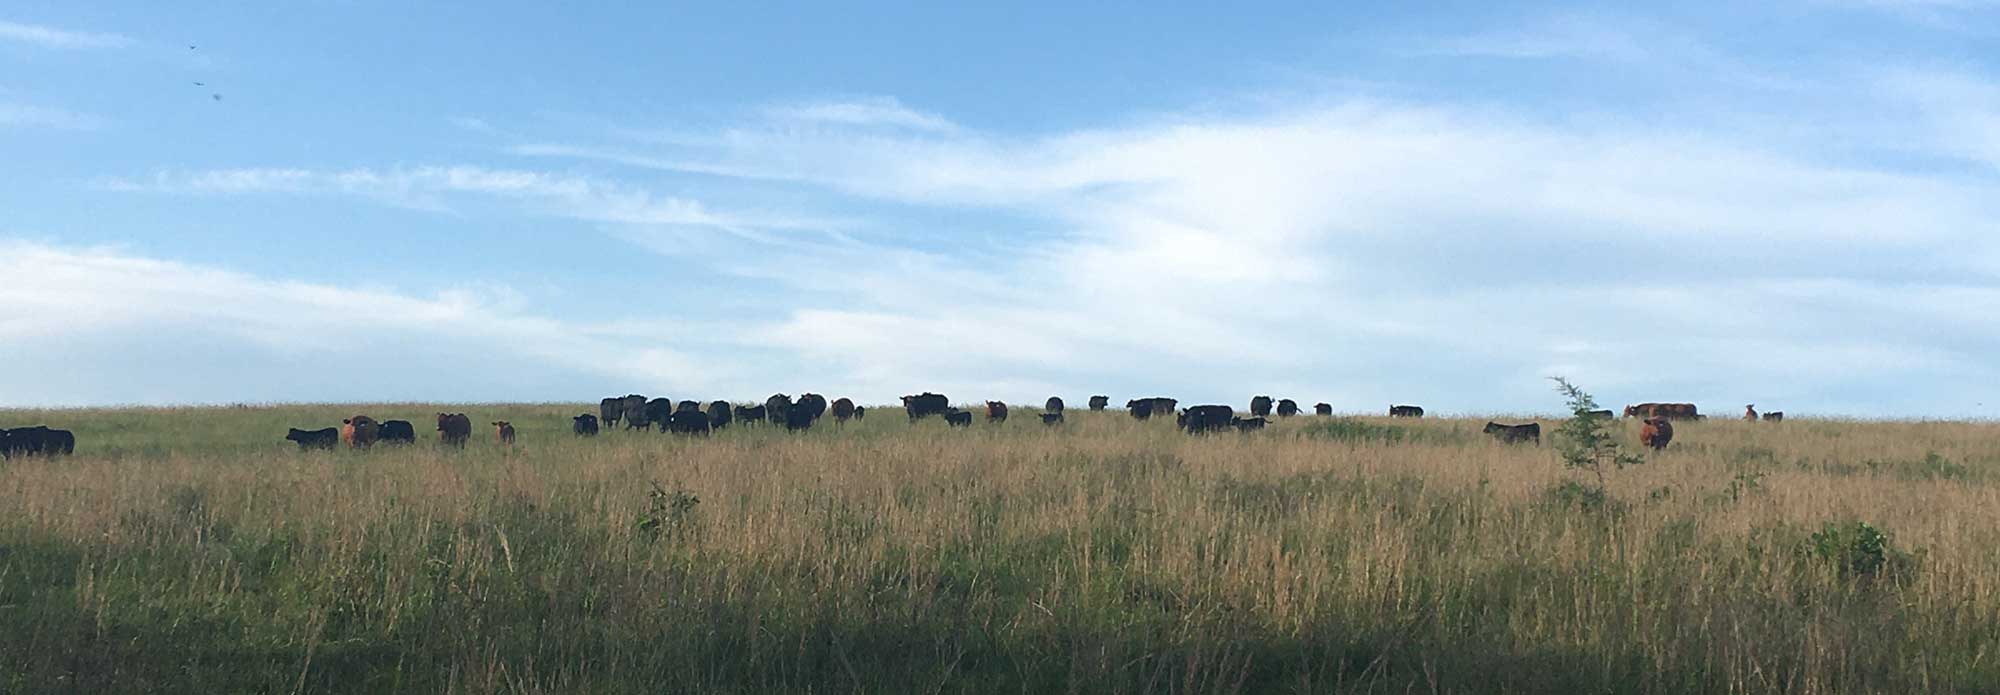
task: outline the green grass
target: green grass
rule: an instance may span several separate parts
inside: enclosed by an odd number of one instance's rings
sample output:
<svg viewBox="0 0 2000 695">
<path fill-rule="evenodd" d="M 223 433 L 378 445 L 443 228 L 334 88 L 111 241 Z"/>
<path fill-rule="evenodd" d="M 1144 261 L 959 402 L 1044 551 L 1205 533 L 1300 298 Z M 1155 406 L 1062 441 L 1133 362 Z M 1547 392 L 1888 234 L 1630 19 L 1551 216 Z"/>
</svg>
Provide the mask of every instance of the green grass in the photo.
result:
<svg viewBox="0 0 2000 695">
<path fill-rule="evenodd" d="M 1607 500 L 1582 500 L 1549 447 L 1501 446 L 1477 434 L 1482 421 L 1294 418 L 1254 434 L 1185 438 L 1165 423 L 1073 411 L 1064 429 L 1048 430 L 1021 411 L 1009 424 L 951 431 L 935 420 L 913 426 L 887 407 L 862 422 L 793 436 L 772 428 L 730 430 L 705 441 L 625 432 L 582 441 L 568 435 L 568 417 L 595 406 L 375 405 L 0 413 L 0 426 L 42 421 L 78 432 L 76 457 L 7 463 L 0 471 L 0 693 L 225 692 L 961 692 L 2000 693 L 2000 488 L 1992 487 L 1997 428 L 1966 423 L 1688 423 L 1669 451 L 1611 476 Z M 416 422 L 422 442 L 412 448 L 300 453 L 281 439 L 286 427 L 325 427 L 355 412 Z M 503 450 L 482 427 L 464 452 L 436 448 L 429 423 L 441 409 L 516 424 L 521 446 Z"/>
</svg>

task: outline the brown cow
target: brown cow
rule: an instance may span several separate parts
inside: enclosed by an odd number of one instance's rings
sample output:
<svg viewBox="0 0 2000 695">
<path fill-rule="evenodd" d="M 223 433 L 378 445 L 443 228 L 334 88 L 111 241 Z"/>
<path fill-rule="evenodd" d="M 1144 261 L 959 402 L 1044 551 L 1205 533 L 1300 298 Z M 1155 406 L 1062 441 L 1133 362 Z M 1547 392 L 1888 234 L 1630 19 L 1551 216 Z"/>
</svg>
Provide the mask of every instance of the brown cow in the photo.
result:
<svg viewBox="0 0 2000 695">
<path fill-rule="evenodd" d="M 1753 422 L 1757 421 L 1759 418 L 1758 414 L 1754 409 L 1754 404 L 1745 405 L 1745 412 L 1742 418 L 1744 421 Z"/>
<path fill-rule="evenodd" d="M 357 415 L 343 420 L 343 425 L 340 431 L 341 440 L 353 448 L 367 448 L 373 445 L 378 437 L 379 431 L 379 425 L 369 416 Z"/>
<path fill-rule="evenodd" d="M 1673 438 L 1673 428 L 1668 418 L 1664 417 L 1653 417 L 1646 420 L 1640 435 L 1642 445 L 1658 451 L 1666 448 Z"/>
<path fill-rule="evenodd" d="M 491 423 L 495 428 L 496 437 L 499 443 L 504 446 L 510 446 L 514 444 L 515 440 L 515 429 L 508 421 L 495 421 Z"/>
<path fill-rule="evenodd" d="M 1649 403 L 1629 405 L 1624 409 L 1624 416 L 1629 417 L 1651 418 L 1658 417 L 1672 419 L 1701 419 L 1695 404 L 1685 403 Z"/>
<path fill-rule="evenodd" d="M 838 425 L 855 416 L 856 409 L 852 400 L 842 396 L 831 403 L 831 411 Z"/>
<path fill-rule="evenodd" d="M 468 416 L 462 413 L 455 414 L 439 413 L 437 417 L 437 430 L 440 434 L 440 440 L 442 444 L 463 448 L 471 435 L 471 425 Z"/>
</svg>

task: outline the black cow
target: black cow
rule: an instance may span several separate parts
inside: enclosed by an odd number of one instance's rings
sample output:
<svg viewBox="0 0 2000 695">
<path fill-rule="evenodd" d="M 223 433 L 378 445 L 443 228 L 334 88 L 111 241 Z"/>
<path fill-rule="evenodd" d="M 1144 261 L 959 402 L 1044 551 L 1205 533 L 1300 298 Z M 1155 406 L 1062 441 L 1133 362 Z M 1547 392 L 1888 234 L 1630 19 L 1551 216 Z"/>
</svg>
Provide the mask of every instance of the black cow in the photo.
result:
<svg viewBox="0 0 2000 695">
<path fill-rule="evenodd" d="M 1175 412 L 1178 403 L 1176 399 L 1159 397 L 1140 399 L 1128 401 L 1127 407 L 1136 419 L 1145 420 L 1156 415 L 1164 416 Z"/>
<path fill-rule="evenodd" d="M 599 431 L 599 422 L 597 418 L 589 414 L 583 414 L 573 417 L 572 429 L 574 434 L 578 436 L 596 436 Z"/>
<path fill-rule="evenodd" d="M 688 412 L 701 412 L 703 407 L 700 402 L 692 400 L 684 400 L 677 403 L 674 413 Z"/>
<path fill-rule="evenodd" d="M 669 420 L 674 411 L 674 402 L 667 398 L 662 397 L 653 399 L 643 404 L 639 416 L 635 418 L 628 409 L 627 413 L 628 427 L 636 426 L 642 429 L 657 425 L 661 433 L 667 432 Z"/>
<path fill-rule="evenodd" d="M 1540 423 L 1532 423 L 1516 425 L 1504 425 L 1489 421 L 1483 428 L 1483 432 L 1493 436 L 1501 442 L 1507 444 L 1513 444 L 1523 442 L 1531 442 L 1539 446 L 1540 432 Z"/>
<path fill-rule="evenodd" d="M 972 421 L 973 416 L 971 412 L 954 409 L 941 414 L 950 427 L 969 427 Z"/>
<path fill-rule="evenodd" d="M 814 413 L 810 402 L 802 397 L 800 401 L 792 404 L 787 408 L 784 417 L 784 423 L 787 430 L 796 432 L 808 430 L 813 424 L 817 417 Z"/>
<path fill-rule="evenodd" d="M 1102 411 L 1108 408 L 1109 400 L 1108 396 L 1100 395 L 1094 395 L 1089 398 L 1088 406 L 1091 411 Z"/>
<path fill-rule="evenodd" d="M 1224 405 L 1198 405 L 1189 408 L 1179 414 L 1176 419 L 1177 426 L 1190 434 L 1202 434 L 1222 430 L 1231 426 L 1234 413 L 1231 407 Z"/>
<path fill-rule="evenodd" d="M 1253 416 L 1260 417 L 1270 416 L 1272 410 L 1273 400 L 1268 396 L 1259 395 L 1252 398 L 1250 405 L 1250 411 Z"/>
<path fill-rule="evenodd" d="M 785 424 L 787 418 L 793 402 L 788 395 L 780 393 L 767 398 L 764 405 L 769 420 L 774 424 Z"/>
<path fill-rule="evenodd" d="M 1314 405 L 1315 414 L 1319 416 L 1331 416 L 1333 412 L 1333 409 L 1331 405 L 1327 403 L 1321 402 Z"/>
<path fill-rule="evenodd" d="M 915 421 L 933 415 L 945 414 L 952 409 L 946 396 L 929 392 L 925 392 L 919 395 L 900 397 L 910 421 Z"/>
<path fill-rule="evenodd" d="M 599 418 L 605 427 L 615 430 L 623 413 L 624 401 L 622 397 L 603 398 L 600 402 Z"/>
<path fill-rule="evenodd" d="M 1784 417 L 1784 413 L 1781 411 L 1772 411 L 1761 414 L 1761 416 L 1764 421 L 1773 422 L 1781 422 Z"/>
<path fill-rule="evenodd" d="M 711 429 L 719 429 L 731 425 L 733 413 L 731 404 L 726 401 L 718 400 L 710 403 L 707 409 L 707 416 L 710 422 Z"/>
<path fill-rule="evenodd" d="M 298 444 L 301 450 L 314 448 L 331 450 L 339 443 L 339 429 L 330 427 L 318 430 L 302 430 L 295 428 L 290 428 L 285 438 Z"/>
<path fill-rule="evenodd" d="M 1266 419 L 1262 417 L 1252 417 L 1250 418 L 1233 418 L 1229 424 L 1241 432 L 1248 432 L 1262 429 L 1267 423 Z"/>
<path fill-rule="evenodd" d="M 1142 421 L 1149 420 L 1153 413 L 1152 400 L 1132 400 L 1127 403 L 1128 412 L 1134 419 Z"/>
<path fill-rule="evenodd" d="M 986 401 L 987 416 L 988 422 L 1003 422 L 1007 419 L 1008 413 L 1008 407 L 1004 402 L 996 401 Z"/>
<path fill-rule="evenodd" d="M 1422 418 L 1424 414 L 1424 409 L 1418 406 L 1408 405 L 1392 405 L 1389 409 L 1389 417 Z"/>
<path fill-rule="evenodd" d="M 1296 402 L 1291 399 L 1282 399 L 1277 402 L 1276 413 L 1279 417 L 1292 417 L 1298 415 L 1300 410 Z"/>
<path fill-rule="evenodd" d="M 1065 403 L 1060 397 L 1052 396 L 1045 401 L 1045 412 L 1052 412 L 1061 413 L 1065 408 Z"/>
<path fill-rule="evenodd" d="M 828 401 L 821 395 L 809 392 L 801 395 L 798 400 L 799 404 L 804 405 L 811 418 L 816 420 L 825 415 L 828 409 Z"/>
<path fill-rule="evenodd" d="M 856 406 L 854 413 L 854 418 L 858 420 L 865 418 L 866 406 Z"/>
<path fill-rule="evenodd" d="M 622 417 L 627 423 L 627 429 L 638 428 L 644 429 L 651 425 L 652 421 L 646 417 L 648 400 L 644 395 L 630 394 L 621 399 L 622 403 L 620 411 Z"/>
<path fill-rule="evenodd" d="M 75 441 L 73 434 L 66 430 L 54 429 L 43 426 L 32 426 L 8 430 L 0 429 L 0 455 L 10 458 L 17 454 L 54 456 L 73 453 Z"/>
<path fill-rule="evenodd" d="M 852 400 L 848 398 L 842 397 L 832 402 L 831 407 L 831 411 L 837 423 L 844 424 L 844 422 L 854 417 L 856 409 Z"/>
<path fill-rule="evenodd" d="M 400 420 L 387 420 L 380 423 L 378 429 L 377 442 L 395 444 L 414 444 L 416 437 L 414 428 L 411 422 Z"/>
<path fill-rule="evenodd" d="M 767 407 L 763 405 L 755 406 L 735 406 L 734 411 L 735 419 L 746 425 L 757 424 L 767 420 Z"/>
<path fill-rule="evenodd" d="M 1064 413 L 1061 411 L 1042 413 L 1040 417 L 1044 425 L 1053 426 L 1062 424 L 1064 421 Z"/>
<path fill-rule="evenodd" d="M 669 415 L 667 419 L 661 426 L 662 431 L 676 434 L 708 436 L 711 430 L 709 417 L 698 409 L 678 411 Z"/>
</svg>

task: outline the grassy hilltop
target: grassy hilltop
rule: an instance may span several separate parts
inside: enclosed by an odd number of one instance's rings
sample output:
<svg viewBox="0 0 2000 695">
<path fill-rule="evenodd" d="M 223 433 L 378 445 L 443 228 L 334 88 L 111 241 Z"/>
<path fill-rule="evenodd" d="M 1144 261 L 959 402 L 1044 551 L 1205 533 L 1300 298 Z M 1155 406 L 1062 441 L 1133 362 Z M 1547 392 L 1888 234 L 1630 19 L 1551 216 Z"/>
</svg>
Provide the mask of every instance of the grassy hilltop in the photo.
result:
<svg viewBox="0 0 2000 695">
<path fill-rule="evenodd" d="M 1595 495 L 1544 446 L 1501 446 L 1478 432 L 1484 421 L 1293 418 L 1258 433 L 1189 438 L 1163 422 L 1072 410 L 1066 427 L 1046 429 L 1024 408 L 1010 422 L 950 431 L 936 418 L 913 426 L 889 407 L 839 429 L 829 419 L 807 434 L 735 426 L 707 440 L 624 432 L 574 439 L 567 419 L 593 405 L 404 405 L 0 412 L 0 427 L 45 423 L 77 432 L 76 456 L 0 466 L 0 693 L 196 692 L 507 693 L 804 692 L 965 693 L 1452 692 L 2000 693 L 2000 426 L 1962 423 L 1686 422 L 1669 451 L 1608 475 L 1608 495 Z M 287 426 L 322 427 L 355 412 L 416 422 L 419 446 L 302 453 L 281 439 Z M 465 451 L 437 449 L 431 420 L 439 410 L 470 413 L 476 437 Z M 512 420 L 521 445 L 500 449 L 485 422 Z M 1636 449 L 1636 423 L 1618 422 L 1622 438 Z"/>
</svg>

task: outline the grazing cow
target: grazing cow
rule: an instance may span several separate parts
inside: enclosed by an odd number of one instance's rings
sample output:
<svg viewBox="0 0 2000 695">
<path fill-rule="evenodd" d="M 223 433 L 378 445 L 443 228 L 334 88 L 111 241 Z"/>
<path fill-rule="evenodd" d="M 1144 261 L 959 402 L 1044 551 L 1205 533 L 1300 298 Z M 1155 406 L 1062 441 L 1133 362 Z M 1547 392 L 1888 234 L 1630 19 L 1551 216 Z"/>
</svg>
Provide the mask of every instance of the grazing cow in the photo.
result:
<svg viewBox="0 0 2000 695">
<path fill-rule="evenodd" d="M 701 412 L 703 407 L 700 402 L 692 400 L 683 400 L 678 403 L 674 413 L 691 412 Z"/>
<path fill-rule="evenodd" d="M 1664 417 L 1655 417 L 1646 419 L 1642 428 L 1640 437 L 1642 445 L 1651 448 L 1656 451 L 1664 450 L 1669 444 L 1673 437 L 1673 428 L 1668 418 Z"/>
<path fill-rule="evenodd" d="M 755 406 L 735 406 L 734 411 L 735 419 L 746 425 L 762 423 L 767 420 L 767 407 L 763 405 Z"/>
<path fill-rule="evenodd" d="M 387 420 L 380 423 L 378 430 L 378 442 L 397 444 L 415 444 L 415 433 L 412 423 L 402 420 Z"/>
<path fill-rule="evenodd" d="M 1050 426 L 1061 425 L 1064 421 L 1064 413 L 1060 411 L 1041 413 L 1040 416 L 1041 420 L 1044 425 Z"/>
<path fill-rule="evenodd" d="M 996 401 L 986 401 L 987 418 L 989 422 L 1003 422 L 1007 419 L 1008 411 L 1008 407 L 1004 402 Z"/>
<path fill-rule="evenodd" d="M 1332 406 L 1328 403 L 1321 402 L 1315 404 L 1314 408 L 1316 416 L 1331 416 L 1333 412 Z"/>
<path fill-rule="evenodd" d="M 1389 409 L 1389 417 L 1415 418 L 1422 418 L 1425 412 L 1422 407 L 1410 405 L 1392 405 Z"/>
<path fill-rule="evenodd" d="M 854 413 L 854 418 L 858 420 L 864 419 L 866 411 L 866 406 L 856 406 Z"/>
<path fill-rule="evenodd" d="M 507 421 L 495 421 L 491 423 L 495 430 L 496 438 L 499 443 L 504 446 L 510 446 L 515 443 L 516 435 L 514 427 Z"/>
<path fill-rule="evenodd" d="M 1273 400 L 1268 396 L 1260 395 L 1252 398 L 1250 404 L 1250 411 L 1253 416 L 1258 417 L 1265 417 L 1270 415 L 1272 411 Z"/>
<path fill-rule="evenodd" d="M 75 443 L 74 434 L 66 430 L 54 429 L 44 426 L 38 425 L 11 429 L 0 428 L 0 455 L 10 459 L 15 455 L 46 455 L 50 457 L 73 453 Z"/>
<path fill-rule="evenodd" d="M 972 420 L 972 412 L 953 409 L 941 414 L 950 427 L 969 427 Z"/>
<path fill-rule="evenodd" d="M 800 401 L 789 404 L 782 416 L 784 425 L 788 431 L 798 432 L 810 429 L 816 420 L 810 404 L 802 398 Z"/>
<path fill-rule="evenodd" d="M 610 429 L 615 430 L 623 413 L 624 401 L 622 397 L 603 398 L 600 402 L 599 418 L 605 427 Z"/>
<path fill-rule="evenodd" d="M 1696 406 L 1688 403 L 1643 403 L 1635 405 L 1628 405 L 1624 410 L 1624 416 L 1646 418 L 1661 417 L 1671 419 L 1701 419 Z"/>
<path fill-rule="evenodd" d="M 1584 416 L 1589 418 L 1600 419 L 1612 419 L 1617 416 L 1612 410 L 1606 409 L 1585 411 Z"/>
<path fill-rule="evenodd" d="M 1773 411 L 1762 414 L 1762 420 L 1769 422 L 1781 422 L 1784 417 L 1784 413 L 1781 411 Z"/>
<path fill-rule="evenodd" d="M 1228 428 L 1233 425 L 1234 411 L 1227 405 L 1197 405 L 1180 412 L 1176 418 L 1177 426 L 1189 434 L 1203 434 Z"/>
<path fill-rule="evenodd" d="M 1489 421 L 1483 428 L 1483 432 L 1493 436 L 1504 444 L 1513 444 L 1523 442 L 1531 442 L 1539 446 L 1540 432 L 1539 423 L 1532 423 L 1516 425 L 1504 425 Z"/>
<path fill-rule="evenodd" d="M 627 424 L 626 429 L 650 427 L 650 421 L 642 422 L 648 400 L 645 396 L 637 394 L 629 394 L 621 399 L 620 413 Z"/>
<path fill-rule="evenodd" d="M 1745 411 L 1742 417 L 1743 421 L 1752 422 L 1758 421 L 1759 417 L 1757 412 L 1754 409 L 1754 404 L 1745 405 Z"/>
<path fill-rule="evenodd" d="M 462 413 L 454 414 L 438 413 L 436 430 L 440 433 L 440 440 L 443 444 L 463 448 L 471 435 L 471 425 L 468 416 Z"/>
<path fill-rule="evenodd" d="M 945 414 L 952 409 L 946 396 L 929 392 L 925 392 L 919 395 L 900 397 L 910 421 L 915 421 L 931 415 Z"/>
<path fill-rule="evenodd" d="M 1052 396 L 1045 401 L 1044 412 L 1062 412 L 1065 408 L 1065 403 L 1060 397 Z"/>
<path fill-rule="evenodd" d="M 1280 399 L 1277 404 L 1276 412 L 1279 417 L 1291 417 L 1296 416 L 1300 413 L 1300 409 L 1297 403 L 1291 399 Z"/>
<path fill-rule="evenodd" d="M 733 419 L 732 405 L 728 401 L 718 400 L 710 403 L 707 409 L 707 415 L 711 429 L 720 429 L 729 426 Z"/>
<path fill-rule="evenodd" d="M 825 415 L 828 409 L 828 402 L 822 395 L 808 392 L 801 395 L 798 400 L 799 404 L 805 406 L 812 419 L 816 420 Z"/>
<path fill-rule="evenodd" d="M 663 433 L 667 431 L 668 420 L 675 410 L 675 403 L 670 399 L 662 397 L 652 399 L 644 403 L 636 417 L 629 410 L 627 414 L 628 428 L 635 425 L 642 429 L 649 429 L 657 424 L 659 432 Z"/>
<path fill-rule="evenodd" d="M 764 404 L 769 420 L 774 424 L 785 424 L 794 401 L 787 395 L 780 393 L 769 397 Z"/>
<path fill-rule="evenodd" d="M 1160 397 L 1153 398 L 1139 399 L 1128 401 L 1127 406 L 1135 419 L 1146 420 L 1155 415 L 1163 415 L 1175 413 L 1178 403 L 1176 399 Z"/>
<path fill-rule="evenodd" d="M 1267 424 L 1267 420 L 1262 417 L 1238 418 L 1232 417 L 1230 425 L 1241 432 L 1248 432 L 1262 429 Z"/>
<path fill-rule="evenodd" d="M 572 430 L 576 436 L 596 436 L 599 431 L 599 419 L 589 414 L 583 414 L 573 417 Z"/>
<path fill-rule="evenodd" d="M 708 436 L 711 431 L 711 424 L 708 416 L 698 408 L 691 410 L 682 410 L 672 413 L 666 422 L 661 424 L 661 431 L 682 435 L 693 435 Z"/>
<path fill-rule="evenodd" d="M 855 406 L 852 400 L 848 398 L 842 397 L 832 402 L 831 407 L 832 414 L 838 424 L 842 424 L 855 416 Z"/>
<path fill-rule="evenodd" d="M 1089 398 L 1088 406 L 1091 411 L 1102 411 L 1108 408 L 1109 400 L 1108 396 L 1100 395 L 1094 395 Z"/>
<path fill-rule="evenodd" d="M 314 448 L 332 450 L 340 440 L 339 429 L 328 427 L 317 430 L 302 430 L 295 428 L 290 428 L 285 438 L 289 441 L 295 442 L 301 450 Z"/>
<path fill-rule="evenodd" d="M 379 435 L 379 426 L 376 421 L 367 416 L 358 415 L 351 418 L 343 419 L 343 426 L 341 430 L 341 440 L 353 448 L 363 448 L 372 447 Z"/>
</svg>

